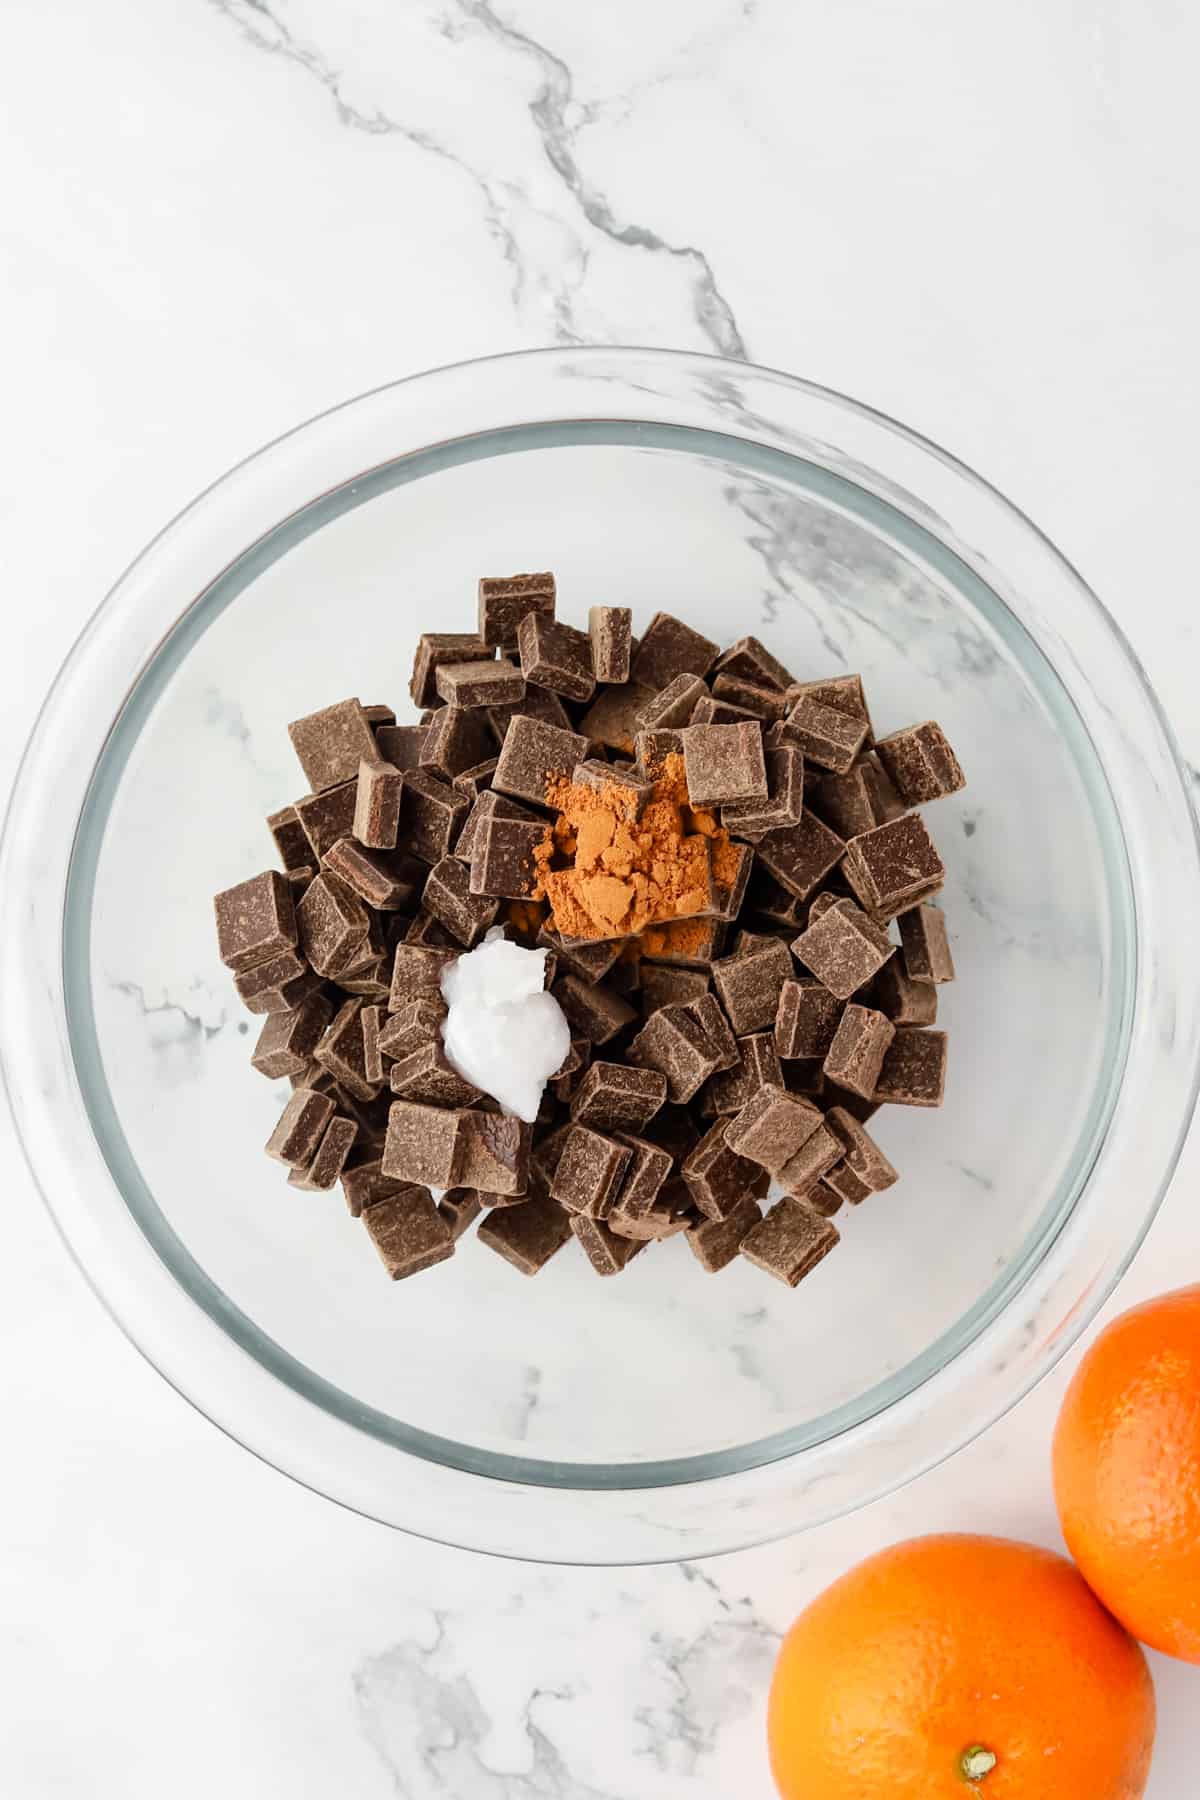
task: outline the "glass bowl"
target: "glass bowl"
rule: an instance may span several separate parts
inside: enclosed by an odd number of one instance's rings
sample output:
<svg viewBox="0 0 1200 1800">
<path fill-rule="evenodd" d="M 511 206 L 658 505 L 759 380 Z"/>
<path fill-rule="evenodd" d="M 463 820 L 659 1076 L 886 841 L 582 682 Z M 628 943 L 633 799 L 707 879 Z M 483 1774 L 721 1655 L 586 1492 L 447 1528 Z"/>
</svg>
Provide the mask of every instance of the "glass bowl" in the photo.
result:
<svg viewBox="0 0 1200 1800">
<path fill-rule="evenodd" d="M 543 351 L 445 369 L 370 393 L 296 430 L 225 476 L 151 543 L 100 608 L 66 663 L 37 726 L 14 797 L 3 855 L 3 1054 L 15 1116 L 38 1182 L 75 1256 L 117 1321 L 171 1383 L 225 1431 L 306 1485 L 391 1525 L 460 1545 L 532 1558 L 615 1563 L 697 1556 L 792 1532 L 862 1505 L 943 1457 L 998 1416 L 1052 1364 L 1103 1302 L 1148 1227 L 1171 1172 L 1195 1097 L 1198 1009 L 1191 947 L 1199 903 L 1194 823 L 1169 730 L 1127 644 L 1081 580 L 1034 527 L 977 477 L 934 446 L 858 404 L 782 374 L 690 355 L 600 348 Z M 274 860 L 262 817 L 304 790 L 285 722 L 349 693 L 401 708 L 417 632 L 471 628 L 478 574 L 554 567 L 563 617 L 579 622 L 594 602 L 671 609 L 722 642 L 753 630 L 801 677 L 861 669 L 881 730 L 936 716 L 965 762 L 969 788 L 927 813 L 950 870 L 945 897 L 960 979 L 940 992 L 953 1055 L 944 1110 L 888 1109 L 876 1130 L 903 1181 L 845 1217 L 840 1249 L 794 1293 L 744 1263 L 709 1278 L 678 1242 L 656 1246 L 617 1281 L 599 1282 L 574 1245 L 531 1283 L 476 1245 L 416 1280 L 391 1285 L 340 1196 L 297 1193 L 261 1152 L 287 1091 L 248 1068 L 253 1030 L 215 956 L 210 895 Z"/>
</svg>

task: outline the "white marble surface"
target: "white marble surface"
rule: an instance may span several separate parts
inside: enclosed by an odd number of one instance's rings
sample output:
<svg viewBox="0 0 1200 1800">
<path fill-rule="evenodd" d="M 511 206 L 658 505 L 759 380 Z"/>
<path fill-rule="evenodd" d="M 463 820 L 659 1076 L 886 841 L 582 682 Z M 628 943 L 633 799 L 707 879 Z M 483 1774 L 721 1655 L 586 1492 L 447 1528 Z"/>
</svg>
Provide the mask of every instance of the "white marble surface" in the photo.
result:
<svg viewBox="0 0 1200 1800">
<path fill-rule="evenodd" d="M 642 341 L 744 354 L 856 393 L 940 439 L 989 476 L 1048 530 L 1100 591 L 1129 633 L 1200 765 L 1192 564 L 1200 265 L 1192 79 L 1200 20 L 1167 0 L 1050 0 L 1019 7 L 800 5 L 794 0 L 616 0 L 600 11 L 537 0 L 221 0 L 155 8 L 143 0 L 9 0 L 2 85 L 0 325 L 7 354 L 1 488 L 8 642 L 0 667 L 0 756 L 8 779 L 44 688 L 79 626 L 130 556 L 197 489 L 262 440 L 349 393 L 442 361 L 551 341 Z M 787 1543 L 712 1563 L 624 1573 L 524 1568 L 411 1543 L 303 1493 L 224 1440 L 170 1392 L 108 1323 L 56 1241 L 5 1127 L 0 1143 L 8 1225 L 0 1274 L 5 1479 L 0 1485 L 0 1786 L 22 1800 L 332 1794 L 475 1800 L 746 1800 L 767 1795 L 761 1705 L 778 1631 L 824 1581 L 879 1544 L 934 1527 L 992 1530 L 1056 1542 L 1045 1449 L 1065 1370 L 950 1465 L 854 1519 Z M 1196 1275 L 1195 1141 L 1120 1303 Z M 1186 1800 L 1194 1791 L 1196 1673 L 1155 1660 L 1163 1719 L 1152 1800 Z"/>
</svg>

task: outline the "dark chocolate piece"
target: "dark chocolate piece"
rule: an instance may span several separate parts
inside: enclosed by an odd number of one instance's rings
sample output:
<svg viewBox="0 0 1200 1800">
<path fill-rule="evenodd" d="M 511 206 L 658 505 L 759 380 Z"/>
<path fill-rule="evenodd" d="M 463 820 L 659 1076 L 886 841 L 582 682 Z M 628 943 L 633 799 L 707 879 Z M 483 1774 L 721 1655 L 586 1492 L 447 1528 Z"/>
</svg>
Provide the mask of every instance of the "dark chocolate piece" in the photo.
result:
<svg viewBox="0 0 1200 1800">
<path fill-rule="evenodd" d="M 876 743 L 875 749 L 880 762 L 889 775 L 905 805 L 916 806 L 957 792 L 965 786 L 965 777 L 956 757 L 939 725 L 931 720 L 894 733 Z"/>
<path fill-rule="evenodd" d="M 376 1089 L 382 1086 L 384 1079 L 383 1060 L 379 1042 L 384 1015 L 382 1007 L 372 1000 L 363 1006 L 360 1016 L 362 1032 L 364 1069 L 366 1081 Z"/>
<path fill-rule="evenodd" d="M 329 1191 L 336 1185 L 358 1134 L 358 1125 L 354 1120 L 335 1115 L 328 1123 L 310 1163 L 303 1167 L 294 1167 L 288 1177 L 289 1185 L 311 1192 Z"/>
<path fill-rule="evenodd" d="M 849 1174 L 844 1163 L 839 1163 L 829 1172 L 829 1176 L 821 1178 L 804 1195 L 803 1203 L 825 1218 L 831 1218 L 840 1211 L 844 1200 L 844 1194 L 830 1185 L 830 1178 L 836 1174 L 841 1179 L 847 1179 L 852 1182 L 856 1179 Z"/>
<path fill-rule="evenodd" d="M 485 758 L 453 777 L 451 784 L 455 791 L 462 793 L 473 803 L 483 792 L 490 791 L 492 778 L 494 774 L 498 759 L 494 756 Z M 457 846 L 455 853 L 459 853 Z"/>
<path fill-rule="evenodd" d="M 778 1173 L 777 1178 L 788 1193 L 795 1198 L 802 1197 L 842 1159 L 842 1147 L 836 1136 L 825 1124 L 819 1123 L 816 1129 Z"/>
<path fill-rule="evenodd" d="M 309 840 L 313 860 L 319 862 L 328 850 L 341 838 L 352 836 L 357 798 L 357 778 L 317 794 L 307 795 L 296 801 L 294 809 Z"/>
<path fill-rule="evenodd" d="M 562 939 L 548 927 L 544 926 L 539 929 L 536 943 L 547 948 L 565 969 L 576 976 L 587 986 L 594 985 L 606 976 L 620 958 L 622 951 L 621 940 L 605 940 L 598 942 Z"/>
<path fill-rule="evenodd" d="M 381 725 L 394 726 L 396 722 L 396 714 L 394 708 L 386 704 L 378 703 L 364 706 L 363 711 L 373 729 L 377 729 Z"/>
<path fill-rule="evenodd" d="M 648 1212 L 652 1207 L 671 1172 L 673 1161 L 671 1152 L 645 1137 L 626 1133 L 617 1133 L 619 1141 L 631 1151 L 631 1159 L 622 1179 L 614 1206 L 628 1218 L 634 1218 Z"/>
<path fill-rule="evenodd" d="M 824 1063 L 825 1074 L 840 1086 L 867 1099 L 873 1098 L 885 1054 L 895 1034 L 895 1027 L 883 1013 L 861 1005 L 852 1003 L 846 1006 Z"/>
<path fill-rule="evenodd" d="M 488 658 L 488 649 L 478 635 L 458 633 L 425 633 L 419 637 L 410 684 L 410 693 L 414 706 L 427 709 L 438 705 L 437 670 L 448 665 L 474 662 Z"/>
<path fill-rule="evenodd" d="M 945 916 L 939 909 L 926 905 L 920 905 L 899 915 L 898 924 L 905 972 L 911 982 L 930 984 L 946 983 L 955 980 L 954 962 L 948 939 Z"/>
<path fill-rule="evenodd" d="M 493 778 L 494 791 L 545 806 L 548 782 L 554 777 L 570 777 L 576 765 L 587 755 L 588 742 L 585 737 L 548 726 L 528 716 L 516 714 L 509 723 Z"/>
<path fill-rule="evenodd" d="M 461 1179 L 466 1146 L 466 1122 L 471 1115 L 465 1112 L 398 1100 L 390 1106 L 385 1144 L 381 1160 L 382 1174 L 405 1181 L 445 1189 L 458 1185 L 469 1185 Z"/>
<path fill-rule="evenodd" d="M 682 1007 L 694 1020 L 704 1034 L 718 1059 L 716 1073 L 723 1073 L 738 1066 L 740 1058 L 738 1041 L 720 1004 L 712 993 L 706 992 L 682 1003 Z"/>
<path fill-rule="evenodd" d="M 305 1165 L 311 1161 L 327 1125 L 335 1111 L 334 1100 L 327 1095 L 302 1086 L 292 1093 L 266 1146 L 267 1154 L 276 1160 L 294 1167 Z"/>
<path fill-rule="evenodd" d="M 785 692 L 793 685 L 793 678 L 784 665 L 754 636 L 747 636 L 738 640 L 718 657 L 714 665 L 714 673 Z"/>
<path fill-rule="evenodd" d="M 726 1142 L 736 1154 L 757 1164 L 773 1175 L 779 1175 L 823 1122 L 819 1108 L 774 1086 L 762 1086 L 732 1120 L 722 1121 Z"/>
<path fill-rule="evenodd" d="M 311 845 L 293 806 L 287 806 L 268 816 L 266 821 L 276 844 L 285 871 L 301 870 L 313 862 Z"/>
<path fill-rule="evenodd" d="M 364 1210 L 400 1192 L 405 1184 L 383 1175 L 378 1153 L 363 1153 L 361 1144 L 351 1151 L 350 1159 L 339 1177 L 351 1217 L 359 1217 Z M 357 1160 L 361 1154 L 364 1160 Z"/>
<path fill-rule="evenodd" d="M 435 681 L 437 694 L 449 706 L 463 711 L 487 707 L 519 705 L 525 694 L 525 674 L 502 656 L 497 660 L 447 663 L 437 668 Z M 429 729 L 433 731 L 438 723 L 436 716 Z"/>
<path fill-rule="evenodd" d="M 789 1093 L 807 1098 L 819 1098 L 824 1094 L 825 1082 L 822 1058 L 798 1058 L 788 1060 L 782 1064 L 785 1087 Z"/>
<path fill-rule="evenodd" d="M 252 1065 L 268 1078 L 277 1079 L 304 1072 L 312 1059 L 313 1053 L 333 1015 L 332 1003 L 321 991 L 310 994 L 295 1010 L 273 1012 L 267 1016 L 251 1059 Z"/>
<path fill-rule="evenodd" d="M 791 1287 L 795 1287 L 840 1242 L 838 1230 L 814 1209 L 801 1201 L 785 1198 L 771 1208 L 764 1219 L 750 1230 L 742 1242 L 740 1253 L 747 1261 Z"/>
<path fill-rule="evenodd" d="M 667 758 L 673 755 L 683 756 L 683 737 L 681 729 L 655 729 L 648 731 L 638 731 L 635 742 L 637 765 L 647 780 L 653 783 L 659 779 L 664 771 Z"/>
<path fill-rule="evenodd" d="M 895 948 L 884 929 L 877 925 L 852 900 L 838 901 L 823 911 L 792 944 L 792 952 L 837 999 L 846 1000 L 865 985 L 894 953 Z"/>
<path fill-rule="evenodd" d="M 471 1107 L 481 1096 L 480 1090 L 457 1073 L 449 1064 L 439 1037 L 428 1041 L 391 1063 L 388 1073 L 389 1086 L 392 1093 L 419 1104 L 453 1108 Z"/>
<path fill-rule="evenodd" d="M 519 703 L 504 707 L 493 707 L 486 709 L 486 718 L 496 746 L 502 746 L 512 718 L 519 715 L 528 717 L 559 730 L 570 731 L 574 729 L 572 720 L 561 700 L 547 689 L 527 684 L 524 699 Z"/>
<path fill-rule="evenodd" d="M 314 1060 L 332 1076 L 340 1088 L 360 1100 L 372 1100 L 378 1092 L 382 1079 L 382 1071 L 378 1080 L 372 1079 L 367 1060 L 362 1015 L 365 1002 L 360 998 L 349 998 L 341 1005 L 314 1052 Z"/>
<path fill-rule="evenodd" d="M 373 1205 L 362 1214 L 363 1223 L 389 1275 L 395 1280 L 406 1278 L 449 1258 L 454 1253 L 455 1241 L 449 1225 L 440 1214 L 426 1185 L 411 1184 Z"/>
<path fill-rule="evenodd" d="M 792 977 L 793 965 L 785 943 L 773 939 L 743 953 L 714 963 L 712 970 L 713 981 L 727 1016 L 736 1035 L 740 1036 L 774 1027 L 779 993 L 783 983 Z"/>
<path fill-rule="evenodd" d="M 791 745 L 766 750 L 764 754 L 768 786 L 767 801 L 750 801 L 724 806 L 721 813 L 722 825 L 735 836 L 760 837 L 770 831 L 799 825 L 803 813 L 804 787 L 804 760 L 801 751 Z"/>
<path fill-rule="evenodd" d="M 571 1215 L 555 1200 L 546 1195 L 538 1195 L 521 1205 L 489 1212 L 478 1228 L 476 1235 L 478 1241 L 489 1246 L 520 1272 L 526 1275 L 535 1275 L 571 1238 Z"/>
<path fill-rule="evenodd" d="M 793 707 L 803 699 L 810 698 L 824 706 L 843 713 L 852 719 L 865 721 L 867 725 L 866 744 L 873 744 L 873 732 L 862 680 L 859 674 L 853 673 L 814 681 L 792 684 L 787 691 L 788 702 Z"/>
<path fill-rule="evenodd" d="M 687 725 L 699 700 L 709 695 L 702 677 L 685 673 L 677 676 L 660 691 L 654 694 L 637 715 L 638 735 L 674 730 Z"/>
<path fill-rule="evenodd" d="M 431 869 L 424 889 L 423 905 L 447 930 L 456 941 L 469 949 L 478 943 L 495 920 L 499 909 L 497 900 L 472 892 L 468 867 L 452 856 L 446 856 Z"/>
<path fill-rule="evenodd" d="M 465 1116 L 461 1182 L 493 1198 L 498 1196 L 519 1197 L 528 1192 L 532 1149 L 532 1127 L 524 1121 L 496 1113 L 473 1111 Z"/>
<path fill-rule="evenodd" d="M 572 1212 L 586 1213 L 599 1219 L 607 1216 L 617 1197 L 623 1176 L 632 1158 L 629 1147 L 603 1134 L 578 1124 L 573 1124 L 561 1151 L 551 1186 L 551 1195 Z"/>
<path fill-rule="evenodd" d="M 743 801 L 767 799 L 768 789 L 761 725 L 748 721 L 742 724 L 689 726 L 683 732 L 685 770 L 689 799 L 694 807 Z"/>
<path fill-rule="evenodd" d="M 670 1005 L 685 1005 L 709 991 L 709 977 L 707 972 L 651 962 L 643 962 L 641 966 L 640 998 L 643 1015 L 647 1018 L 662 1007 Z"/>
<path fill-rule="evenodd" d="M 749 1231 L 760 1222 L 762 1215 L 758 1204 L 747 1196 L 725 1219 L 704 1219 L 686 1230 L 685 1240 L 702 1267 L 709 1273 L 719 1272 L 734 1261 Z"/>
<path fill-rule="evenodd" d="M 517 635 L 522 675 L 527 682 L 549 690 L 574 703 L 588 702 L 595 691 L 596 678 L 593 672 L 591 646 L 588 635 L 551 617 L 530 613 L 521 620 Z"/>
<path fill-rule="evenodd" d="M 798 900 L 806 900 L 844 856 L 846 847 L 842 840 L 809 811 L 804 810 L 799 824 L 770 832 L 759 842 L 758 855 L 761 865 L 775 881 Z"/>
<path fill-rule="evenodd" d="M 636 1132 L 645 1127 L 667 1099 L 667 1081 L 660 1071 L 597 1060 L 589 1066 L 571 1100 L 571 1117 L 577 1123 L 604 1131 Z"/>
<path fill-rule="evenodd" d="M 453 855 L 461 861 L 469 864 L 473 857 L 477 838 L 485 823 L 494 818 L 533 822 L 533 816 L 525 807 L 487 788 L 474 800 L 454 846 Z M 540 824 L 543 832 L 546 828 L 544 819 Z"/>
<path fill-rule="evenodd" d="M 943 1103 L 947 1054 L 947 1037 L 944 1031 L 903 1026 L 898 1028 L 885 1057 L 875 1092 L 875 1101 L 926 1107 L 938 1107 Z"/>
<path fill-rule="evenodd" d="M 657 691 L 664 688 L 679 674 L 706 675 L 718 655 L 718 646 L 670 614 L 657 611 L 642 637 L 631 665 L 631 680 Z"/>
<path fill-rule="evenodd" d="M 391 1014 L 381 1028 L 379 1038 L 379 1048 L 383 1056 L 399 1060 L 423 1045 L 439 1039 L 447 1008 L 440 998 L 431 993 L 405 1003 L 399 1010 Z"/>
<path fill-rule="evenodd" d="M 603 688 L 581 719 L 579 728 L 592 745 L 600 745 L 629 756 L 634 754 L 637 731 L 636 716 L 652 698 L 656 689 L 631 682 L 624 685 Z"/>
<path fill-rule="evenodd" d="M 322 861 L 322 872 L 333 876 L 343 886 L 377 911 L 399 912 L 412 904 L 424 884 L 426 870 L 401 853 L 372 851 L 349 837 L 339 839 L 326 853 Z"/>
<path fill-rule="evenodd" d="M 217 894 L 214 901 L 219 953 L 222 962 L 237 975 L 297 945 L 298 937 L 296 910 L 291 887 L 283 874 L 275 870 L 268 870 Z"/>
<path fill-rule="evenodd" d="M 720 1066 L 721 1054 L 684 1007 L 671 1005 L 656 1010 L 639 1033 L 633 1038 L 626 1053 L 628 1061 L 638 1067 L 656 1069 L 665 1076 L 670 1100 L 683 1105 L 692 1099 L 704 1083 Z"/>
<path fill-rule="evenodd" d="M 557 980 L 552 990 L 572 1028 L 595 1045 L 606 1044 L 639 1015 L 619 996 L 598 985 L 589 985 L 577 975 L 569 974 Z"/>
<path fill-rule="evenodd" d="M 296 908 L 296 918 L 302 947 L 309 963 L 319 975 L 331 978 L 348 969 L 361 957 L 370 928 L 370 920 L 364 903 L 334 876 L 322 872 L 311 882 Z"/>
<path fill-rule="evenodd" d="M 400 823 L 400 840 L 407 851 L 425 863 L 436 864 L 451 853 L 458 832 L 470 808 L 468 799 L 424 768 L 404 774 Z"/>
<path fill-rule="evenodd" d="M 894 957 L 882 968 L 867 992 L 870 1003 L 897 1025 L 929 1026 L 936 1023 L 938 1008 L 937 987 L 930 982 L 917 982 L 908 977 L 899 957 Z"/>
<path fill-rule="evenodd" d="M 423 751 L 427 729 L 425 725 L 411 724 L 378 727 L 375 734 L 380 757 L 392 766 L 403 772 L 419 767 Z"/>
<path fill-rule="evenodd" d="M 556 582 L 552 572 L 542 571 L 502 577 L 481 577 L 478 586 L 478 608 L 479 636 L 488 646 L 508 646 L 516 644 L 520 622 L 530 614 L 553 617 L 556 603 Z"/>
<path fill-rule="evenodd" d="M 772 925 L 797 930 L 804 918 L 805 904 L 777 882 L 756 858 L 747 889 L 746 908 L 747 916 L 768 922 Z"/>
<path fill-rule="evenodd" d="M 712 692 L 715 699 L 729 703 L 767 723 L 777 722 L 784 716 L 788 705 L 785 694 L 778 689 L 720 671 L 712 680 Z"/>
<path fill-rule="evenodd" d="M 445 1193 L 437 1205 L 438 1214 L 448 1226 L 452 1238 L 456 1243 L 482 1213 L 483 1205 L 480 1197 L 476 1191 L 468 1188 L 458 1187 Z"/>
<path fill-rule="evenodd" d="M 621 1206 L 614 1206 L 606 1221 L 610 1229 L 619 1235 L 641 1242 L 660 1241 L 685 1230 L 699 1221 L 700 1217 L 689 1189 L 681 1177 L 672 1177 L 666 1182 L 650 1207 L 636 1214 L 627 1213 Z"/>
<path fill-rule="evenodd" d="M 461 773 L 485 760 L 493 746 L 490 728 L 483 711 L 468 709 L 457 704 L 449 704 L 438 710 L 426 728 L 420 761 L 421 767 L 449 784 Z M 500 667 L 497 663 L 483 667 Z"/>
<path fill-rule="evenodd" d="M 546 838 L 548 828 L 544 822 L 507 819 L 494 814 L 484 821 L 473 837 L 468 888 L 472 894 L 500 898 L 519 898 L 528 896 L 536 883 L 535 851 Z"/>
<path fill-rule="evenodd" d="M 867 737 L 868 723 L 822 703 L 811 694 L 804 694 L 786 715 L 783 734 L 787 741 L 802 749 L 806 762 L 842 775 L 848 771 L 863 748 Z"/>
<path fill-rule="evenodd" d="M 945 869 L 921 816 L 909 812 L 851 840 L 846 849 L 842 868 L 864 907 L 870 910 L 907 910 L 906 902 L 917 903 L 926 891 L 944 880 Z"/>
<path fill-rule="evenodd" d="M 632 609 L 621 607 L 592 606 L 588 614 L 588 626 L 593 674 L 598 682 L 624 684 L 629 680 L 632 642 Z"/>
<path fill-rule="evenodd" d="M 749 844 L 730 844 L 722 854 L 720 866 L 724 874 L 726 857 L 736 857 L 734 872 L 723 881 L 718 876 L 716 864 L 712 867 L 711 878 L 712 897 L 711 912 L 719 919 L 730 922 L 738 917 L 742 909 L 754 863 L 754 853 Z"/>
<path fill-rule="evenodd" d="M 738 1050 L 738 1062 L 726 1071 L 715 1074 L 707 1083 L 703 1095 L 705 1110 L 711 1115 L 730 1115 L 738 1112 L 765 1084 L 783 1088 L 784 1080 L 773 1035 L 765 1032 L 741 1037 L 735 1040 Z"/>
<path fill-rule="evenodd" d="M 356 778 L 360 761 L 374 759 L 378 753 L 374 733 L 358 699 L 349 699 L 291 723 L 286 728 L 313 794 L 317 794 Z"/>
<path fill-rule="evenodd" d="M 389 1006 L 389 1012 L 398 1013 L 411 1002 L 418 999 L 430 999 L 436 1004 L 442 1004 L 441 977 L 446 965 L 453 961 L 459 952 L 426 945 L 402 944 L 396 946 Z"/>
<path fill-rule="evenodd" d="M 840 1143 L 846 1168 L 871 1192 L 881 1192 L 895 1184 L 899 1178 L 896 1170 L 865 1129 L 862 1123 L 842 1106 L 833 1106 L 826 1115 L 825 1125 Z"/>
<path fill-rule="evenodd" d="M 360 844 L 373 848 L 392 849 L 396 846 L 400 812 L 402 777 L 400 770 L 381 760 L 362 760 L 358 769 L 353 834 Z"/>
<path fill-rule="evenodd" d="M 571 1217 L 570 1226 L 596 1273 L 602 1276 L 610 1276 L 622 1272 L 629 1262 L 647 1247 L 647 1241 L 639 1241 L 617 1235 L 602 1221 L 583 1214 L 576 1214 Z"/>
<path fill-rule="evenodd" d="M 817 980 L 787 980 L 780 989 L 774 1032 L 779 1057 L 786 1059 L 824 1058 L 834 1038 L 844 1004 Z"/>
<path fill-rule="evenodd" d="M 706 688 L 699 696 L 688 721 L 689 725 L 758 723 L 761 729 L 762 723 L 760 715 L 725 699 L 713 697 Z"/>
<path fill-rule="evenodd" d="M 289 946 L 235 977 L 235 984 L 240 998 L 249 1011 L 258 1014 L 272 1014 L 292 1010 L 288 996 L 298 994 L 302 997 L 319 986 L 319 981 L 299 954 Z"/>
<path fill-rule="evenodd" d="M 825 771 L 815 772 L 810 791 L 813 808 L 831 827 L 847 840 L 901 815 L 905 809 L 890 779 L 872 752 L 859 758 L 849 771 L 840 775 Z"/>
<path fill-rule="evenodd" d="M 725 1138 L 729 1121 L 722 1117 L 710 1129 L 682 1163 L 681 1172 L 694 1204 L 706 1218 L 726 1219 L 748 1195 L 757 1172 L 753 1164 L 732 1149 Z"/>
</svg>

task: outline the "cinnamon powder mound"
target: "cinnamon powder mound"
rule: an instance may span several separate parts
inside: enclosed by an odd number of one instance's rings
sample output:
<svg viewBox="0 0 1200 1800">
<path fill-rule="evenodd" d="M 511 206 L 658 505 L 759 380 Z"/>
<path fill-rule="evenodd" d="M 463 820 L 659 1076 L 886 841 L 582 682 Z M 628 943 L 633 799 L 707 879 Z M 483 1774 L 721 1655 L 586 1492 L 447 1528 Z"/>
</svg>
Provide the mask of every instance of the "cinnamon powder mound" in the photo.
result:
<svg viewBox="0 0 1200 1800">
<path fill-rule="evenodd" d="M 703 913 L 710 907 L 712 881 L 731 881 L 738 854 L 712 813 L 689 806 L 682 756 L 671 754 L 639 814 L 637 794 L 614 781 L 598 788 L 555 777 L 547 783 L 547 801 L 558 815 L 535 854 L 537 872 L 533 895 L 549 902 L 554 928 L 561 936 L 595 940 L 640 934 L 649 927 Z"/>
</svg>

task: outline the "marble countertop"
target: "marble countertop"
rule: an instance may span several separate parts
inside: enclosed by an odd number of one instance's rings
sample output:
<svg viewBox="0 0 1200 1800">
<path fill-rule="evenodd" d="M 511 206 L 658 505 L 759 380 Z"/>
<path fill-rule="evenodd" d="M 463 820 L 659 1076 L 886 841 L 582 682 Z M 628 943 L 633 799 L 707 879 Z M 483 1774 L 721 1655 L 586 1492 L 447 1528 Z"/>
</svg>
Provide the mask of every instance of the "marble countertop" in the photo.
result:
<svg viewBox="0 0 1200 1800">
<path fill-rule="evenodd" d="M 14 0 L 3 75 L 0 321 L 7 350 L 2 508 L 7 642 L 0 668 L 0 778 L 10 780 L 40 697 L 77 630 L 128 560 L 200 488 L 259 443 L 347 395 L 427 366 L 544 342 L 633 341 L 715 351 L 793 370 L 872 402 L 956 450 L 1037 519 L 1096 587 L 1128 633 L 1200 766 L 1196 622 L 1187 538 L 1194 515 L 1200 273 L 1192 93 L 1200 17 L 1143 0 L 963 8 L 946 0 L 819 7 L 781 0 L 616 0 L 599 11 L 535 0 L 199 0 L 164 8 L 139 0 Z M 6 1478 L 0 1488 L 0 1768 L 19 1800 L 207 1800 L 207 1795 L 485 1800 L 767 1800 L 761 1704 L 780 1631 L 820 1585 L 875 1547 L 914 1532 L 959 1527 L 1057 1542 L 1046 1450 L 1065 1369 L 949 1465 L 853 1518 L 789 1542 L 711 1562 L 623 1572 L 522 1567 L 419 1544 L 337 1510 L 252 1460 L 181 1402 L 112 1327 L 58 1243 L 5 1124 L 0 1128 L 7 1234 L 0 1270 Z M 1121 1298 L 1124 1305 L 1196 1271 L 1196 1137 Z M 1182 1800 L 1194 1791 L 1194 1672 L 1155 1659 L 1163 1723 L 1152 1800 Z"/>
</svg>

